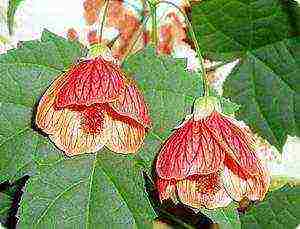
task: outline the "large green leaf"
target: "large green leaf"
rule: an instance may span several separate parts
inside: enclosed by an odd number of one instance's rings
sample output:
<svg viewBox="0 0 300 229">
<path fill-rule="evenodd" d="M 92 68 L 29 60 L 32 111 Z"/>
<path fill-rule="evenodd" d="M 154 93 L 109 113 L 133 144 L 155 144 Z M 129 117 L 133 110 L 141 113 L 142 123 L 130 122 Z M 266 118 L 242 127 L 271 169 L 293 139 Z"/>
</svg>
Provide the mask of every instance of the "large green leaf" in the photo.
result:
<svg viewBox="0 0 300 229">
<path fill-rule="evenodd" d="M 151 226 L 151 221 L 155 216 L 148 200 L 147 195 L 144 191 L 144 182 L 141 167 L 133 158 L 118 155 L 105 149 L 99 153 L 67 158 L 50 143 L 45 139 L 38 147 L 36 158 L 37 168 L 38 174 L 31 177 L 26 187 L 20 208 L 20 219 L 19 226 L 22 228 L 104 228 L 109 225 L 113 228 L 147 228 Z"/>
<path fill-rule="evenodd" d="M 192 5 L 192 20 L 194 29 L 201 49 L 204 55 L 213 59 L 218 59 L 222 60 L 230 58 L 242 57 L 246 52 L 254 50 L 261 47 L 281 41 L 287 38 L 300 35 L 299 10 L 296 2 L 288 0 L 287 1 L 273 0 L 212 0 L 208 1 L 204 1 L 199 4 Z"/>
<path fill-rule="evenodd" d="M 281 229 L 283 228 L 288 229 L 295 229 L 300 223 L 300 211 L 299 207 L 300 203 L 300 187 L 294 187 L 286 186 L 278 190 L 274 191 L 268 194 L 266 200 L 260 203 L 249 211 L 245 215 L 241 216 L 242 228 L 247 229 L 266 229 L 264 228 Z"/>
<path fill-rule="evenodd" d="M 249 123 L 258 132 L 280 149 L 285 142 L 286 134 L 295 135 L 299 135 L 300 127 L 300 120 L 297 115 L 300 104 L 300 38 L 294 38 L 260 48 L 248 54 L 242 62 L 238 69 L 231 74 L 225 84 L 224 94 L 231 97 L 232 100 L 240 104 L 239 116 Z"/>
<path fill-rule="evenodd" d="M 292 135 L 300 133 L 298 113 L 300 102 L 300 24 L 300 9 L 294 1 L 267 0 L 210 0 L 194 6 L 192 13 L 195 31 L 204 55 L 211 58 L 226 61 L 235 58 L 240 58 L 240 63 L 228 77 L 224 86 L 224 95 L 231 98 L 233 102 L 240 104 L 241 108 L 238 116 L 249 124 L 255 130 L 269 140 L 269 142 L 281 149 L 288 134 Z"/>
</svg>

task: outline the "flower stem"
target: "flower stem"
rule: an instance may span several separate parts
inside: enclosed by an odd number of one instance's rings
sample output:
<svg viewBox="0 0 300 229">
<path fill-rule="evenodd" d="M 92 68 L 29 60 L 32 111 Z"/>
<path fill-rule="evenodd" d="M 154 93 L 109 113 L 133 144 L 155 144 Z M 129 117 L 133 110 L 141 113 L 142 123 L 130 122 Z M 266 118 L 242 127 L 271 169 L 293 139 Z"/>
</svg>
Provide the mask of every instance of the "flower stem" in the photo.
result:
<svg viewBox="0 0 300 229">
<path fill-rule="evenodd" d="M 156 13 L 157 5 L 158 5 L 157 3 L 153 3 L 149 2 L 150 8 L 150 12 L 152 23 L 152 35 L 151 35 L 153 42 L 155 46 L 156 48 L 158 43 L 157 26 L 157 17 Z"/>
<path fill-rule="evenodd" d="M 165 1 L 151 1 L 145 0 L 145 1 L 149 6 L 150 10 L 150 14 L 152 21 L 152 32 L 151 36 L 154 42 L 156 48 L 158 42 L 157 29 L 157 25 L 156 10 L 158 5 L 161 4 L 168 4 L 174 7 L 179 10 L 179 11 L 184 17 L 186 23 L 191 34 L 191 37 L 194 44 L 198 59 L 200 60 L 201 70 L 202 75 L 201 76 L 201 80 L 203 84 L 203 89 L 204 91 L 203 96 L 209 96 L 209 92 L 210 90 L 208 78 L 205 70 L 204 63 L 204 59 L 202 56 L 199 45 L 197 41 L 196 36 L 191 23 L 185 12 L 181 9 L 175 4 L 171 2 Z M 127 49 L 126 53 L 120 62 L 123 63 L 126 58 L 127 58 L 140 36 L 144 29 L 149 18 L 149 16 L 148 16 L 144 18 L 141 28 L 141 30 L 137 35 L 132 43 L 131 47 Z"/>
<path fill-rule="evenodd" d="M 175 4 L 171 2 L 165 1 L 160 1 L 157 5 L 162 3 L 171 5 L 178 9 L 180 13 L 184 16 L 186 22 L 189 30 L 190 31 L 192 40 L 195 46 L 196 52 L 198 57 L 200 61 L 202 77 L 203 84 L 204 96 L 209 96 L 209 83 L 207 75 L 205 70 L 204 63 L 204 59 L 202 56 L 199 45 L 197 41 L 196 36 L 191 23 L 188 17 L 185 12 L 181 9 Z"/>
<path fill-rule="evenodd" d="M 104 26 L 107 13 L 109 4 L 109 0 L 105 0 L 105 6 L 104 11 L 102 16 L 102 20 L 100 26 L 100 27 L 97 32 L 99 34 L 97 34 L 99 38 L 99 41 L 97 42 L 101 43 L 102 41 L 103 30 Z"/>
</svg>

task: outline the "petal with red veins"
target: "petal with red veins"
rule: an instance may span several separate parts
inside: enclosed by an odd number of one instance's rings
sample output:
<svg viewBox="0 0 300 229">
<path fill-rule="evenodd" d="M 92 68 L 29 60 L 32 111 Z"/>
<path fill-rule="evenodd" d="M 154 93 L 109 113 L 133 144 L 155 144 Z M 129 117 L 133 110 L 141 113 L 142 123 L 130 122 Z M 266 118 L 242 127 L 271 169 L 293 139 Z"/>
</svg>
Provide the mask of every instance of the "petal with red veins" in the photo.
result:
<svg viewBox="0 0 300 229">
<path fill-rule="evenodd" d="M 262 164 L 258 164 L 258 168 L 260 168 L 260 173 L 257 175 L 245 175 L 242 170 L 239 166 L 232 166 L 227 162 L 224 164 L 226 165 L 222 173 L 222 180 L 225 188 L 227 192 L 233 200 L 239 201 L 246 197 L 251 200 L 262 200 L 267 192 L 270 185 L 270 177 L 268 172 L 266 168 Z M 228 164 L 231 167 L 227 167 Z"/>
<path fill-rule="evenodd" d="M 169 179 L 181 179 L 185 178 L 188 174 L 189 170 L 191 166 L 190 164 L 196 154 L 192 149 L 191 145 L 192 133 L 192 129 L 193 121 L 189 120 L 182 126 L 174 131 L 164 144 L 158 156 L 156 164 L 156 172 L 160 178 Z"/>
<path fill-rule="evenodd" d="M 238 201 L 242 200 L 245 196 L 246 194 L 247 184 L 246 180 L 245 180 L 234 174 L 233 173 L 231 170 L 226 167 L 225 167 L 222 173 L 222 180 L 225 188 L 227 192 L 233 200 Z"/>
<path fill-rule="evenodd" d="M 145 103 L 143 95 L 141 94 L 136 85 L 132 80 L 129 80 L 126 84 L 124 93 L 121 94 L 118 99 L 113 102 L 110 103 L 110 106 L 117 112 L 121 115 L 127 116 L 132 118 L 146 127 L 149 128 L 151 124 L 151 120 L 150 119 L 147 105 Z"/>
<path fill-rule="evenodd" d="M 104 145 L 111 150 L 117 153 L 126 154 L 133 154 L 137 152 L 142 145 L 146 134 L 146 130 L 143 126 L 127 117 L 117 117 L 117 118 L 110 114 L 106 114 L 104 118 L 104 127 L 107 141 Z"/>
<path fill-rule="evenodd" d="M 202 121 L 195 121 L 192 119 L 185 121 L 185 124 L 176 129 L 164 144 L 158 156 L 156 164 L 156 170 L 159 177 L 167 179 L 181 179 L 185 178 L 189 175 L 196 174 L 209 174 L 218 171 L 222 166 L 224 158 L 224 151 L 219 146 L 217 142 L 205 126 Z"/>
<path fill-rule="evenodd" d="M 205 122 L 195 121 L 193 127 L 193 137 L 192 141 L 193 151 L 197 153 L 192 161 L 192 165 L 189 172 L 189 175 L 198 174 L 206 174 L 213 173 L 217 171 L 223 167 L 223 163 L 225 155 L 224 150 L 220 146 L 217 141 L 211 133 L 211 131 L 205 126 Z"/>
<path fill-rule="evenodd" d="M 205 207 L 209 209 L 214 209 L 220 207 L 225 207 L 231 203 L 232 199 L 228 195 L 225 190 L 222 184 L 218 172 L 213 174 L 205 175 L 201 175 L 191 179 L 185 179 L 177 182 L 176 186 L 179 199 L 184 204 L 192 207 L 198 209 L 202 207 Z"/>
<path fill-rule="evenodd" d="M 226 117 L 216 112 L 211 115 L 213 117 L 209 118 L 215 122 L 212 126 L 210 122 L 207 123 L 210 129 L 216 129 L 215 124 L 217 122 L 219 130 L 219 137 L 218 135 L 220 145 L 226 150 L 226 153 L 230 155 L 239 165 L 242 168 L 248 172 L 253 175 L 259 174 L 259 170 L 258 166 L 259 160 L 256 155 L 254 149 L 254 144 L 253 137 L 249 133 L 249 132 L 235 124 L 229 117 Z"/>
<path fill-rule="evenodd" d="M 57 147 L 65 152 L 67 156 L 72 156 L 86 153 L 90 153 L 95 152 L 101 149 L 106 141 L 104 132 L 96 133 L 92 133 L 88 132 L 83 128 L 82 124 L 83 118 L 81 112 L 72 111 L 68 109 L 64 109 L 59 118 L 56 124 L 54 133 L 49 135 L 49 138 L 54 142 Z"/>
<path fill-rule="evenodd" d="M 156 187 L 158 191 L 160 200 L 161 201 L 165 200 L 170 199 L 176 200 L 176 193 L 175 189 L 176 181 L 174 180 L 167 180 L 158 178 L 156 181 Z"/>
<path fill-rule="evenodd" d="M 63 111 L 61 110 L 56 110 L 54 109 L 54 105 L 55 99 L 59 90 L 65 81 L 65 75 L 61 75 L 55 80 L 47 90 L 40 100 L 37 108 L 36 119 L 36 125 L 46 133 L 48 134 L 52 134 L 55 130 L 55 126 Z"/>
<path fill-rule="evenodd" d="M 75 105 L 87 105 L 85 106 L 91 105 L 95 103 L 102 103 L 111 101 L 115 99 L 123 92 L 124 88 L 124 83 L 125 75 L 118 66 L 110 62 L 105 60 L 101 56 L 94 59 L 86 60 L 78 64 L 73 66 L 69 71 L 65 73 L 65 82 L 60 89 L 56 101 L 55 106 L 58 108 L 71 107 Z"/>
<path fill-rule="evenodd" d="M 38 127 L 44 131 L 55 144 L 58 148 L 64 151 L 69 156 L 86 153 L 95 152 L 99 150 L 103 146 L 103 142 L 105 142 L 105 133 L 96 133 L 92 134 L 84 130 L 83 119 L 83 114 L 80 113 L 84 111 L 72 111 L 68 109 L 56 109 L 54 103 L 55 105 L 55 99 L 61 86 L 62 86 L 65 80 L 65 75 L 62 75 L 52 83 L 50 87 L 45 93 L 41 99 L 37 109 L 36 119 L 36 123 Z"/>
</svg>

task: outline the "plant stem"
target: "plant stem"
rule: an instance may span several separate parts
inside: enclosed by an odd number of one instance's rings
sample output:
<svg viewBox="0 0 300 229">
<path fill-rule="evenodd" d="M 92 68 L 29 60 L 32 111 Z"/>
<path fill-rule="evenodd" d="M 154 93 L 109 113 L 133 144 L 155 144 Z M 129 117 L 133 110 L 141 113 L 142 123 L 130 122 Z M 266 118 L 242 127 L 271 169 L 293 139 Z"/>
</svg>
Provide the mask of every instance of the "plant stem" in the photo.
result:
<svg viewBox="0 0 300 229">
<path fill-rule="evenodd" d="M 104 11 L 102 16 L 102 20 L 100 25 L 100 29 L 98 29 L 97 34 L 99 38 L 99 43 L 103 42 L 102 41 L 103 30 L 105 22 L 106 15 L 108 10 L 109 2 L 109 0 L 106 0 L 105 2 L 105 6 Z"/>
<path fill-rule="evenodd" d="M 175 4 L 171 2 L 165 1 L 161 1 L 156 5 L 163 3 L 171 5 L 178 9 L 180 13 L 184 16 L 186 22 L 189 30 L 191 34 L 193 43 L 194 43 L 197 55 L 200 61 L 202 75 L 204 94 L 204 96 L 209 96 L 209 83 L 208 79 L 204 66 L 204 59 L 202 56 L 195 34 L 191 23 L 185 12 L 181 9 Z"/>
<path fill-rule="evenodd" d="M 175 4 L 171 2 L 165 1 L 160 1 L 155 3 L 146 0 L 145 2 L 148 3 L 150 10 L 150 14 L 152 21 L 152 32 L 151 36 L 154 42 L 156 48 L 158 42 L 157 29 L 157 25 L 156 10 L 158 5 L 161 4 L 168 4 L 174 7 L 179 10 L 179 11 L 184 17 L 186 23 L 191 34 L 191 37 L 195 47 L 198 59 L 200 60 L 201 72 L 202 73 L 201 78 L 203 85 L 203 89 L 204 91 L 203 96 L 209 96 L 209 92 L 210 90 L 208 78 L 206 72 L 204 65 L 204 59 L 202 56 L 199 45 L 197 41 L 196 36 L 191 23 L 185 12 L 181 9 Z M 141 27 L 141 32 L 139 32 L 135 39 L 130 48 L 128 48 L 121 61 L 122 64 L 132 50 L 138 39 L 143 31 L 149 17 L 145 17 L 143 21 L 143 25 Z"/>
<path fill-rule="evenodd" d="M 150 13 L 152 21 L 152 35 L 151 35 L 153 42 L 156 48 L 158 43 L 157 26 L 157 20 L 156 15 L 157 17 L 156 13 L 157 5 L 158 5 L 157 3 L 153 3 L 149 2 L 150 8 Z"/>
</svg>

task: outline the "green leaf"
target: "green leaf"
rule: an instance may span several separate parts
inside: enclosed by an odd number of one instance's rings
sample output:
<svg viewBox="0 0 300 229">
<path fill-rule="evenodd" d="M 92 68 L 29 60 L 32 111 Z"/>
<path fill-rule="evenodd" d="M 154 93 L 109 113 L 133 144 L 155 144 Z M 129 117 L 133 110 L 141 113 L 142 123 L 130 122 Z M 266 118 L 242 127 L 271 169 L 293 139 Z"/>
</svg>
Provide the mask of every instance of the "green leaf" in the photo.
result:
<svg viewBox="0 0 300 229">
<path fill-rule="evenodd" d="M 297 111 L 300 105 L 300 38 L 290 39 L 260 48 L 247 55 L 237 70 L 231 74 L 225 84 L 224 95 L 229 97 L 235 102 L 242 105 L 239 111 L 239 117 L 244 120 L 271 143 L 281 149 L 285 142 L 287 134 L 294 135 L 299 135 L 300 131 L 300 120 L 297 116 Z"/>
<path fill-rule="evenodd" d="M 13 199 L 10 195 L 6 193 L 0 192 L 0 223 L 3 223 L 7 219 L 9 212 L 10 211 Z"/>
<path fill-rule="evenodd" d="M 209 57 L 214 60 L 219 59 L 221 60 L 235 58 L 242 56 L 247 52 L 261 47 L 281 41 L 287 38 L 300 35 L 299 10 L 296 2 L 291 1 L 269 0 L 212 0 L 210 1 L 204 1 L 192 7 L 192 20 L 197 39 L 205 56 Z"/>
<path fill-rule="evenodd" d="M 96 154 L 83 155 L 71 158 L 67 158 L 50 143 L 45 138 L 38 148 L 36 158 L 37 167 L 38 174 L 31 177 L 27 185 L 21 204 L 19 213 L 20 217 L 19 227 L 24 228 L 102 228 L 109 224 L 113 228 L 122 228 L 126 225 L 137 228 L 150 228 L 152 220 L 155 216 L 148 199 L 147 195 L 144 191 L 144 180 L 142 174 L 141 166 L 133 159 L 122 155 L 118 155 L 105 149 Z"/>
<path fill-rule="evenodd" d="M 294 1 L 267 0 L 212 0 L 202 2 L 192 8 L 193 25 L 201 48 L 204 55 L 214 60 L 226 61 L 239 58 L 240 63 L 227 78 L 224 87 L 224 97 L 230 97 L 233 102 L 242 105 L 237 118 L 244 120 L 256 131 L 263 136 L 272 144 L 281 149 L 286 139 L 286 134 L 295 135 L 300 133 L 298 112 L 300 104 L 299 100 L 300 70 L 300 39 L 300 9 Z"/>
<path fill-rule="evenodd" d="M 300 187 L 294 187 L 286 186 L 278 190 L 272 192 L 268 194 L 265 201 L 261 202 L 257 206 L 253 207 L 245 214 L 241 216 L 242 228 L 247 229 L 261 229 L 265 228 L 280 229 L 284 228 L 287 229 L 295 229 L 300 223 L 300 211 L 299 207 L 300 203 Z"/>
<path fill-rule="evenodd" d="M 13 34 L 14 18 L 16 12 L 21 3 L 22 2 L 25 0 L 9 0 L 8 6 L 7 17 L 7 25 L 9 29 L 9 34 L 11 35 Z"/>
</svg>

